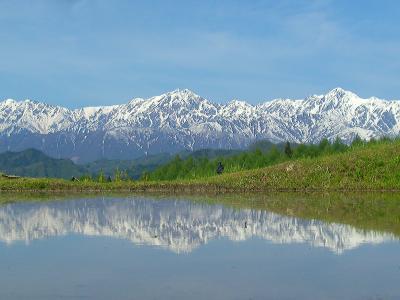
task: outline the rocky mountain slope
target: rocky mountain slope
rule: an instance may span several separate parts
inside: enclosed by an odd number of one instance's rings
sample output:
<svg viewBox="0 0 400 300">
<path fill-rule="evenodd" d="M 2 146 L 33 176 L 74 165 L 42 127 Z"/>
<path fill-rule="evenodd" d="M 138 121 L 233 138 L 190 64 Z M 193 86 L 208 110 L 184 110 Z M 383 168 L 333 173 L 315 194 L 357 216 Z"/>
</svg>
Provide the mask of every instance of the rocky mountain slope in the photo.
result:
<svg viewBox="0 0 400 300">
<path fill-rule="evenodd" d="M 353 93 L 337 88 L 324 95 L 314 95 L 302 100 L 279 99 L 265 102 L 254 106 L 242 101 L 234 100 L 224 105 L 211 102 L 187 90 L 178 90 L 148 99 L 134 99 L 126 104 L 102 107 L 89 107 L 72 110 L 65 108 L 28 100 L 18 102 L 10 99 L 0 102 L 0 153 L 8 150 L 18 151 L 28 148 L 36 148 L 51 156 L 59 158 L 70 158 L 75 161 L 86 162 L 102 158 L 115 159 L 130 159 L 144 155 L 166 152 L 173 153 L 186 149 L 191 150 L 206 148 L 244 148 L 256 140 L 267 139 L 273 142 L 289 141 L 299 143 L 315 143 L 323 138 L 334 139 L 338 136 L 345 141 L 351 141 L 357 133 L 364 140 L 374 137 L 399 135 L 400 129 L 400 102 L 383 100 L 376 98 L 362 99 Z"/>
</svg>

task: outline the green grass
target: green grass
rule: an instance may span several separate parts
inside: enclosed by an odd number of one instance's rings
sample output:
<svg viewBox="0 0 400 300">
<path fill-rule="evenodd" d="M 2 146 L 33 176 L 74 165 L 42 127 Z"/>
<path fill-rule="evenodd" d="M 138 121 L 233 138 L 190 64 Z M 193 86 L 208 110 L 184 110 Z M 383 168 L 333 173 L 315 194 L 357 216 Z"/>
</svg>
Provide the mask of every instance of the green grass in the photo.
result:
<svg viewBox="0 0 400 300">
<path fill-rule="evenodd" d="M 288 161 L 268 167 L 257 169 L 192 180 L 154 181 L 138 181 L 100 182 L 87 181 L 73 182 L 60 179 L 29 178 L 13 179 L 0 179 L 0 190 L 7 191 L 61 191 L 65 190 L 76 191 L 193 191 L 201 192 L 208 191 L 250 191 L 254 192 L 277 191 L 365 191 L 372 190 L 376 191 L 385 190 L 400 191 L 400 140 L 391 141 L 389 140 L 357 146 L 346 152 L 314 158 L 306 158 Z"/>
<path fill-rule="evenodd" d="M 242 190 L 258 190 L 262 191 L 269 190 L 291 190 L 295 191 L 330 190 L 400 190 L 400 141 L 389 141 L 386 142 L 357 147 L 354 150 L 343 153 L 330 155 L 312 159 L 302 159 L 294 161 L 290 161 L 265 168 L 237 173 L 227 174 L 224 176 L 211 178 L 206 181 L 210 184 L 215 184 L 229 189 Z"/>
</svg>

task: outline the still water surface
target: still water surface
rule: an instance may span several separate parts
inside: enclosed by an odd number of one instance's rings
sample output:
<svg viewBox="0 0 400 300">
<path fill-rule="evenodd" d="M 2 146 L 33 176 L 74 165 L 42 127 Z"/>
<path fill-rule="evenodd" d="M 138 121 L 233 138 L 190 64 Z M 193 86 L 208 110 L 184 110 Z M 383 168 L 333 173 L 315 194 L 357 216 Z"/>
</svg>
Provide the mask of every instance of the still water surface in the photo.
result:
<svg viewBox="0 0 400 300">
<path fill-rule="evenodd" d="M 400 299 L 400 248 L 399 237 L 392 233 L 366 230 L 339 223 L 328 223 L 314 219 L 307 220 L 291 216 L 286 216 L 262 209 L 232 207 L 218 204 L 170 198 L 160 199 L 132 196 L 128 198 L 105 198 L 7 204 L 0 206 L 0 299 L 283 299 Z"/>
</svg>

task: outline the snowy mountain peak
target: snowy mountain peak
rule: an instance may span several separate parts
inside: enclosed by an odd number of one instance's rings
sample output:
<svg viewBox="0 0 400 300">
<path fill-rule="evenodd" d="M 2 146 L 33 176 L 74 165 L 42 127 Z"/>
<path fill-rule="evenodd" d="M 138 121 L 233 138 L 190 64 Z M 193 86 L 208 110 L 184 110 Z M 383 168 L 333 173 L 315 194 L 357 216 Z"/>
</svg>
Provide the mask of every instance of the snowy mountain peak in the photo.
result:
<svg viewBox="0 0 400 300">
<path fill-rule="evenodd" d="M 251 105 L 245 101 L 236 99 L 234 99 L 228 102 L 228 106 L 241 107 L 246 107 L 253 106 Z"/>
<path fill-rule="evenodd" d="M 153 97 L 148 100 L 149 101 L 155 101 L 161 103 L 168 104 L 172 103 L 191 104 L 199 103 L 206 100 L 201 97 L 193 92 L 187 89 L 183 89 L 183 90 L 178 89 L 171 92 L 166 93 L 159 96 Z"/>
<path fill-rule="evenodd" d="M 382 136 L 397 136 L 400 132 L 400 102 L 381 100 L 377 98 L 363 99 L 351 92 L 338 87 L 323 95 L 315 95 L 302 100 L 278 99 L 253 106 L 244 101 L 233 100 L 225 104 L 217 104 L 207 100 L 187 89 L 179 89 L 147 99 L 136 98 L 123 105 L 91 107 L 72 110 L 29 100 L 20 102 L 9 99 L 0 103 L 0 151 L 36 148 L 54 157 L 79 157 L 80 161 L 88 161 L 102 158 L 129 159 L 148 154 L 154 154 L 162 152 L 177 152 L 185 149 L 218 148 L 244 148 L 256 140 L 267 139 L 273 142 L 289 141 L 299 143 L 316 143 L 324 138 L 333 139 L 339 137 L 349 143 L 357 134 L 365 139 L 376 138 Z"/>
<path fill-rule="evenodd" d="M 177 89 L 175 90 L 167 93 L 160 96 L 158 96 L 164 98 L 179 99 L 184 101 L 193 100 L 202 100 L 204 99 L 192 91 L 188 89 Z"/>
<path fill-rule="evenodd" d="M 181 96 L 185 97 L 201 97 L 197 95 L 197 94 L 190 90 L 185 88 L 186 89 L 177 89 L 173 91 L 166 93 L 168 94 Z"/>
<path fill-rule="evenodd" d="M 352 93 L 348 91 L 347 91 L 340 87 L 336 87 L 338 88 L 335 88 L 328 92 L 327 95 L 333 95 L 342 96 L 348 93 Z"/>
<path fill-rule="evenodd" d="M 362 99 L 355 94 L 353 92 L 347 91 L 339 87 L 328 92 L 324 97 L 326 99 L 330 100 L 335 99 L 339 100 L 348 99 Z"/>
</svg>

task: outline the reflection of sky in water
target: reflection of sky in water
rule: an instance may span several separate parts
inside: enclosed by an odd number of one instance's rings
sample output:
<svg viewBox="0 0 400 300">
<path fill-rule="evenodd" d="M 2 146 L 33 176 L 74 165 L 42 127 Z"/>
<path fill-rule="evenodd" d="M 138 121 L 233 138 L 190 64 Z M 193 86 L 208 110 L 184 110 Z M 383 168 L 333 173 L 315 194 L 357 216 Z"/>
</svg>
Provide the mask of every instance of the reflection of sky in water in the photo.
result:
<svg viewBox="0 0 400 300">
<path fill-rule="evenodd" d="M 84 200 L 41 203 L 17 203 L 0 207 L 0 271 L 0 299 L 242 299 L 400 299 L 400 248 L 397 239 L 392 235 L 359 230 L 347 225 L 302 220 L 262 211 L 247 209 L 234 209 L 222 206 L 170 200 L 156 201 L 136 198 L 131 200 L 122 199 L 106 200 Z"/>
<path fill-rule="evenodd" d="M 152 245 L 167 248 L 175 252 L 188 252 L 215 239 L 225 237 L 235 241 L 247 240 L 252 237 L 257 237 L 276 243 L 305 243 L 317 247 L 325 247 L 337 253 L 341 253 L 346 250 L 355 248 L 364 243 L 371 244 L 376 244 L 395 239 L 393 235 L 356 229 L 350 226 L 341 224 L 330 224 L 314 220 L 304 220 L 293 217 L 282 216 L 268 211 L 245 209 L 235 209 L 219 205 L 212 205 L 202 204 L 185 201 L 160 201 L 145 199 L 125 200 L 119 199 L 109 200 L 85 200 L 27 204 L 27 203 L 10 204 L 0 208 L 0 240 L 9 244 L 18 241 L 28 241 L 69 234 L 81 234 L 91 236 L 103 236 L 127 239 L 136 244 Z"/>
</svg>

